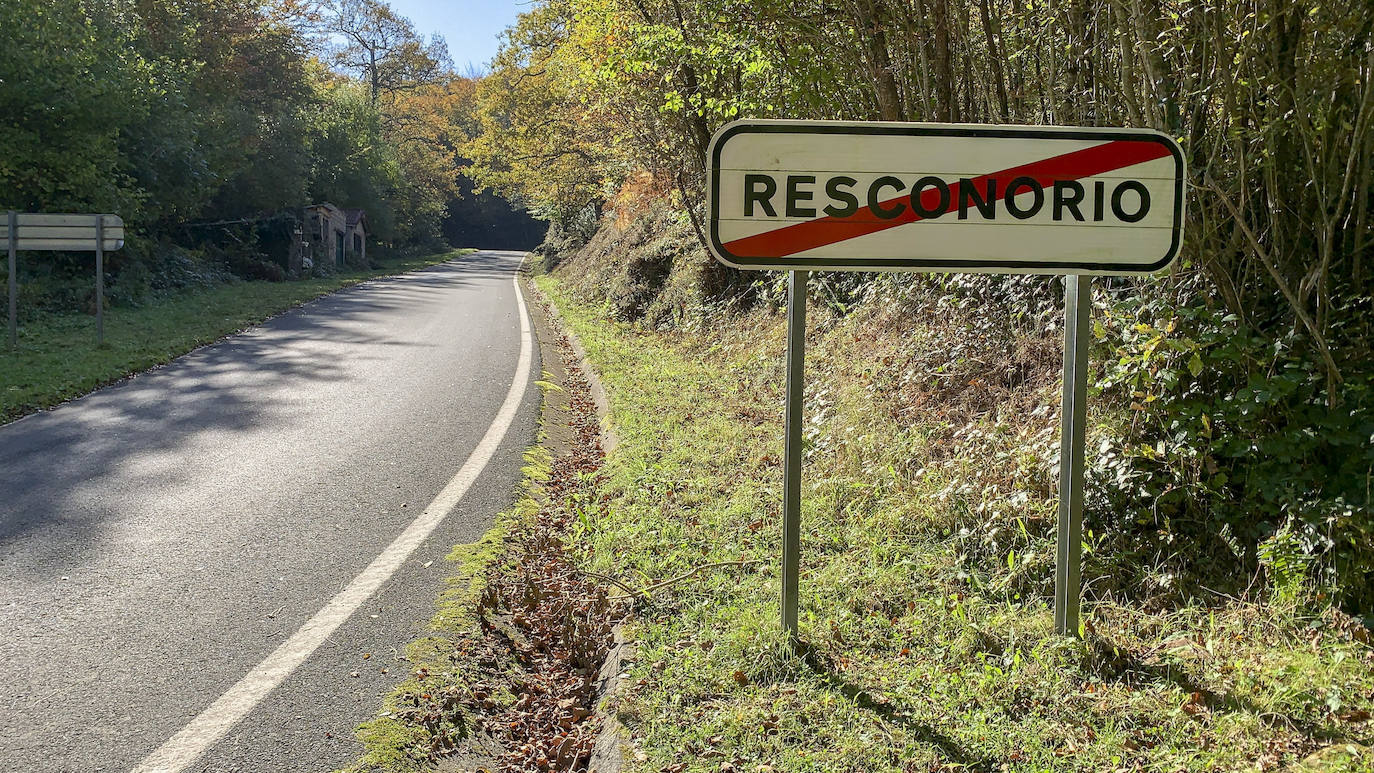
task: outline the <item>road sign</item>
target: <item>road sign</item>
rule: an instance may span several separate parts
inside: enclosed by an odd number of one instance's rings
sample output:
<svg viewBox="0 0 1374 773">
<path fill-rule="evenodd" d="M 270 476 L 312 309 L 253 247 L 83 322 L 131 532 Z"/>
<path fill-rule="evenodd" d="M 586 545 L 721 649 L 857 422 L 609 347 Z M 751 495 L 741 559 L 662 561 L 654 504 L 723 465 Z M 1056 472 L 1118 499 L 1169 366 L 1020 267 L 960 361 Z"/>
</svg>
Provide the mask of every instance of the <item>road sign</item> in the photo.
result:
<svg viewBox="0 0 1374 773">
<path fill-rule="evenodd" d="M 67 214 L 21 213 L 9 211 L 0 223 L 0 238 L 8 246 L 8 328 L 10 349 L 18 349 L 17 308 L 17 252 L 23 250 L 52 251 L 95 251 L 97 344 L 103 344 L 104 251 L 121 249 L 124 243 L 124 225 L 120 216 L 108 214 Z"/>
<path fill-rule="evenodd" d="M 1118 129 L 750 120 L 731 123 L 715 134 L 708 152 L 708 212 L 712 253 L 725 264 L 747 269 L 893 270 L 1060 274 L 1139 274 L 1165 269 L 1178 254 L 1182 235 L 1185 162 L 1177 143 L 1163 134 L 1143 129 Z"/>
<path fill-rule="evenodd" d="M 111 251 L 121 249 L 124 243 L 124 223 L 118 215 L 17 213 L 14 249 L 21 251 L 96 251 L 98 222 L 103 216 L 104 245 L 102 250 Z M 9 223 L 0 219 L 0 241 L 9 241 Z"/>
<path fill-rule="evenodd" d="M 1065 331 L 1055 608 L 1055 629 L 1070 636 L 1078 632 L 1086 408 L 1087 332 L 1091 315 L 1091 275 L 1145 274 L 1166 269 L 1178 255 L 1182 238 L 1185 166 L 1181 150 L 1171 138 L 1150 130 L 1124 129 L 747 120 L 729 124 L 715 134 L 707 154 L 709 247 L 717 260 L 740 269 L 789 269 L 785 424 L 781 619 L 788 636 L 797 639 L 806 287 L 810 270 L 981 272 L 1065 275 Z"/>
</svg>

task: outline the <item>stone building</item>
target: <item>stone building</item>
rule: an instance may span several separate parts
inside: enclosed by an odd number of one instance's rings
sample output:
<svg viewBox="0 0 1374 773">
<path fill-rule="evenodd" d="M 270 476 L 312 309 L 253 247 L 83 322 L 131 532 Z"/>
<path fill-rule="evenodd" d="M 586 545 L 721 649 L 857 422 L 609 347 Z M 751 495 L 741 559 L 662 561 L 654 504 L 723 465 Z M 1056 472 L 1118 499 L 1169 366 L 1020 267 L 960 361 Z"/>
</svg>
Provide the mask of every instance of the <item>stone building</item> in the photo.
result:
<svg viewBox="0 0 1374 773">
<path fill-rule="evenodd" d="M 329 202 L 306 206 L 303 239 L 307 243 L 306 253 L 315 265 L 326 264 L 340 270 L 346 266 L 367 267 L 367 223 L 365 211 L 361 209 L 340 209 Z"/>
</svg>

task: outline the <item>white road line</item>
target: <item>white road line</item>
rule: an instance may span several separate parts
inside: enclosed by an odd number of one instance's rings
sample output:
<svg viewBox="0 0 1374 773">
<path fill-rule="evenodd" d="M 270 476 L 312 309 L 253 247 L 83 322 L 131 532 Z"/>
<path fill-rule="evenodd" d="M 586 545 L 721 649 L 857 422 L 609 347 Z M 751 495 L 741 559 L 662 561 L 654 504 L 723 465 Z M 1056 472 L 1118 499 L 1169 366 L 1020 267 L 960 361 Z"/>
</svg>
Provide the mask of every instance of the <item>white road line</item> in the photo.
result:
<svg viewBox="0 0 1374 773">
<path fill-rule="evenodd" d="M 521 344 L 515 375 L 501 408 L 489 428 L 461 468 L 422 513 L 379 556 L 284 643 L 168 741 L 141 762 L 133 773 L 179 773 L 215 744 L 297 668 L 388 579 L 451 512 L 494 455 L 515 418 L 524 395 L 531 367 L 532 349 L 527 311 L 517 276 L 514 280 L 520 323 Z"/>
</svg>

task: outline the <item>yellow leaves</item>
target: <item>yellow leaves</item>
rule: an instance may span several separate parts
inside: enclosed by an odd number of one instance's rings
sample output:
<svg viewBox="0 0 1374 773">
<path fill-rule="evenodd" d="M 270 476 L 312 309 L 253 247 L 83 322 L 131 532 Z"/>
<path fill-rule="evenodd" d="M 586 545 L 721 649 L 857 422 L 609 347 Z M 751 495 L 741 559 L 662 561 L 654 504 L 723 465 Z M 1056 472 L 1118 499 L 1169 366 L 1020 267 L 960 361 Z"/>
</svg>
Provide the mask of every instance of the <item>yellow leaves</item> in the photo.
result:
<svg viewBox="0 0 1374 773">
<path fill-rule="evenodd" d="M 1148 405 L 1160 399 L 1160 395 L 1156 393 L 1149 393 L 1137 390 L 1131 393 L 1133 400 L 1130 405 L 1131 410 L 1138 411 L 1144 411 Z"/>
</svg>

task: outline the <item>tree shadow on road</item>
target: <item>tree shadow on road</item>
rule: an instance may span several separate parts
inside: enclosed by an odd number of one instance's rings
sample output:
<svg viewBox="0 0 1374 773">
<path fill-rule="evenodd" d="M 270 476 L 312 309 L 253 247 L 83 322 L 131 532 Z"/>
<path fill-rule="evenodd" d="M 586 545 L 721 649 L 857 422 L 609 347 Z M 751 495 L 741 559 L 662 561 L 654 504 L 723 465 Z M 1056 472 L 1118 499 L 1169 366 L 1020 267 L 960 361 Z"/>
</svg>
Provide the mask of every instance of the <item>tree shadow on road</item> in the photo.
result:
<svg viewBox="0 0 1374 773">
<path fill-rule="evenodd" d="M 36 576 L 57 575 L 86 562 L 104 538 L 108 522 L 126 514 L 118 503 L 131 487 L 149 489 L 194 485 L 181 471 L 188 454 L 206 455 L 206 437 L 297 426 L 317 407 L 320 393 L 342 401 L 350 400 L 349 381 L 362 368 L 387 366 L 377 347 L 428 347 L 442 344 L 421 342 L 379 329 L 378 317 L 443 303 L 452 291 L 511 277 L 519 255 L 476 253 L 428 269 L 367 282 L 312 301 L 259 325 L 53 409 L 0 427 L 0 547 L 10 552 L 41 530 L 42 544 L 28 544 L 29 558 L 13 564 L 13 569 Z M 321 357 L 318 343 L 348 344 L 349 357 Z M 157 463 L 130 464 L 134 456 Z M 187 513 L 188 528 L 199 514 Z"/>
</svg>

